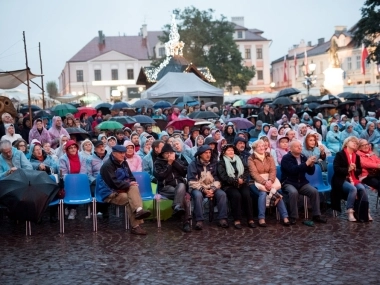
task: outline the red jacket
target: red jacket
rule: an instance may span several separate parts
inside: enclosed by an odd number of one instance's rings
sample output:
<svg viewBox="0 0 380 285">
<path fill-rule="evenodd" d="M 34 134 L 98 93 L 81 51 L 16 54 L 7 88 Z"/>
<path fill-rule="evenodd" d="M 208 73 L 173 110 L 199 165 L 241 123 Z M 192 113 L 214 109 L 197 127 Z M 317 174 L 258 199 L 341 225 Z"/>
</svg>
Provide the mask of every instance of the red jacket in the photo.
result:
<svg viewBox="0 0 380 285">
<path fill-rule="evenodd" d="M 362 180 L 368 176 L 368 169 L 378 169 L 378 167 L 380 164 L 380 158 L 376 156 L 374 152 L 371 151 L 367 153 L 363 152 L 359 150 L 359 151 L 356 152 L 357 154 L 360 158 L 360 160 L 362 168 L 362 172 L 359 178 L 361 180 Z"/>
</svg>

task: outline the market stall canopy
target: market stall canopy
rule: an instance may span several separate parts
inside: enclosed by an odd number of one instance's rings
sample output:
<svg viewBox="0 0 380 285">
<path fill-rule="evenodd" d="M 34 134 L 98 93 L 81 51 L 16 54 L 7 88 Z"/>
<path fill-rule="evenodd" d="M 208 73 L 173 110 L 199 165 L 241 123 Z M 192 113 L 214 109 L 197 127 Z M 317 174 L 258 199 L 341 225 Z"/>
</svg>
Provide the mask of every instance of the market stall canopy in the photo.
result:
<svg viewBox="0 0 380 285">
<path fill-rule="evenodd" d="M 31 69 L 21 69 L 23 70 L 5 71 L 0 71 L 0 88 L 3 89 L 12 89 L 17 87 L 28 79 L 27 77 L 29 74 L 29 80 L 34 78 L 44 76 L 42 75 L 38 75 L 34 74 L 29 70 Z"/>
<path fill-rule="evenodd" d="M 141 98 L 153 99 L 156 98 L 174 98 L 186 95 L 189 95 L 195 97 L 223 97 L 223 90 L 215 87 L 205 82 L 195 75 L 191 73 L 176 73 L 170 72 L 163 77 L 160 81 L 145 91 L 141 94 Z"/>
</svg>

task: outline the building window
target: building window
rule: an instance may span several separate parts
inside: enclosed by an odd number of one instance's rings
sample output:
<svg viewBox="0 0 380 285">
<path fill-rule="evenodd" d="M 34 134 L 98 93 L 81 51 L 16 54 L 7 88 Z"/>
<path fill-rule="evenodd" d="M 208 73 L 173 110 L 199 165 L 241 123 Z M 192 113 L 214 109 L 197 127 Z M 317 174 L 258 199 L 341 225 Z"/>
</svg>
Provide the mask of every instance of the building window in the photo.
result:
<svg viewBox="0 0 380 285">
<path fill-rule="evenodd" d="M 83 70 L 76 70 L 77 83 L 78 82 L 83 82 Z"/>
<path fill-rule="evenodd" d="M 359 55 L 360 56 L 356 56 L 356 69 L 361 69 L 361 56 Z"/>
<path fill-rule="evenodd" d="M 95 81 L 101 81 L 101 70 L 94 70 L 94 75 Z"/>
<path fill-rule="evenodd" d="M 112 80 L 118 80 L 118 70 L 117 69 L 113 69 L 112 68 L 111 73 Z"/>
<path fill-rule="evenodd" d="M 132 69 L 127 69 L 127 79 L 129 80 L 133 80 L 134 78 L 134 70 Z"/>
<path fill-rule="evenodd" d="M 257 48 L 256 52 L 257 58 L 258 59 L 263 59 L 263 55 L 262 48 Z"/>
<path fill-rule="evenodd" d="M 362 81 L 358 81 L 357 84 L 357 85 L 361 85 L 362 83 Z"/>
<path fill-rule="evenodd" d="M 245 49 L 245 59 L 251 59 L 251 49 Z"/>
<path fill-rule="evenodd" d="M 165 56 L 165 47 L 160 47 L 159 50 L 159 57 L 161 57 Z"/>
<path fill-rule="evenodd" d="M 370 81 L 368 79 L 366 82 L 365 80 L 365 84 L 370 84 Z"/>
<path fill-rule="evenodd" d="M 243 34 L 242 31 L 237 31 L 237 38 L 239 39 L 243 38 Z"/>
<path fill-rule="evenodd" d="M 347 60 L 347 70 L 352 70 L 352 64 L 351 57 L 348 57 Z"/>
<path fill-rule="evenodd" d="M 263 80 L 263 71 L 261 70 L 257 70 L 257 80 Z"/>
</svg>

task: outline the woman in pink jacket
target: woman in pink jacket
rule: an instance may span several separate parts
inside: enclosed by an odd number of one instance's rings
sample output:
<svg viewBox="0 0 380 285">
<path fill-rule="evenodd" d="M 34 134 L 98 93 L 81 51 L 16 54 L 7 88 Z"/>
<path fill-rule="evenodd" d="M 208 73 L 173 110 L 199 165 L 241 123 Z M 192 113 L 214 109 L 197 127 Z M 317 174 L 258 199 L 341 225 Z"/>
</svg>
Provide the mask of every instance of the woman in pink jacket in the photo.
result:
<svg viewBox="0 0 380 285">
<path fill-rule="evenodd" d="M 125 141 L 124 144 L 127 150 L 125 156 L 127 162 L 129 167 L 132 172 L 141 172 L 142 170 L 142 160 L 140 156 L 136 154 L 135 149 L 135 145 L 130 141 Z"/>
<path fill-rule="evenodd" d="M 376 154 L 372 151 L 371 146 L 366 139 L 359 139 L 359 145 L 357 153 L 360 157 L 360 160 L 362 168 L 362 174 L 358 177 L 363 183 L 376 189 L 379 194 L 380 190 L 380 158 L 376 156 Z"/>
</svg>

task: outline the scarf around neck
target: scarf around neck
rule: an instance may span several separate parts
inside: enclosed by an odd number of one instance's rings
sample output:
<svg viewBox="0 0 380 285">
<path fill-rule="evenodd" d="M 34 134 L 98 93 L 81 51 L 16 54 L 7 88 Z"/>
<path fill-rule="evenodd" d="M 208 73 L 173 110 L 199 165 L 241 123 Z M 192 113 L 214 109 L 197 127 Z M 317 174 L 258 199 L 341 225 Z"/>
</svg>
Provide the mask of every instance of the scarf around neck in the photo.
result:
<svg viewBox="0 0 380 285">
<path fill-rule="evenodd" d="M 74 155 L 67 154 L 69 160 L 70 166 L 70 173 L 72 174 L 76 174 L 80 172 L 81 165 L 80 163 L 80 159 L 78 153 L 77 153 Z"/>
<path fill-rule="evenodd" d="M 261 161 L 263 161 L 265 158 L 265 153 L 261 154 L 260 154 L 255 151 L 254 152 L 255 156 Z"/>
<path fill-rule="evenodd" d="M 356 163 L 356 154 L 354 151 L 351 155 L 347 150 L 347 148 L 344 148 L 344 151 L 345 153 L 349 164 L 354 163 Z M 348 174 L 348 178 L 349 178 L 351 183 L 356 186 L 358 183 L 362 183 L 356 178 L 354 170 L 351 170 Z"/>
<path fill-rule="evenodd" d="M 233 158 L 231 158 L 225 155 L 223 157 L 226 167 L 226 169 L 228 176 L 233 178 L 242 176 L 244 172 L 244 167 L 240 158 L 236 155 L 235 154 Z M 235 170 L 233 166 L 231 164 L 235 162 L 236 162 L 236 167 L 239 175 L 235 176 Z"/>
</svg>

